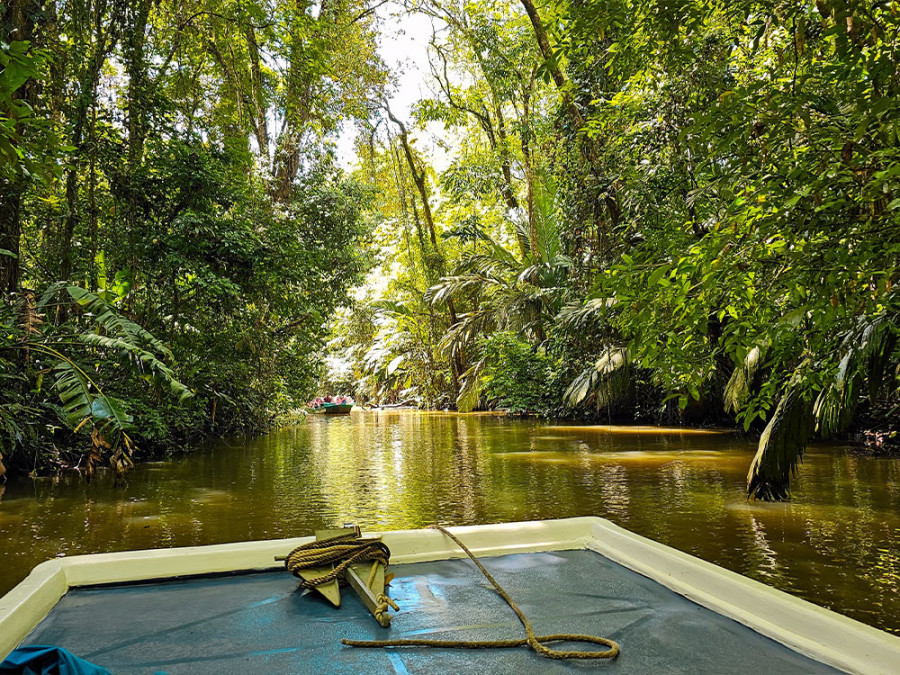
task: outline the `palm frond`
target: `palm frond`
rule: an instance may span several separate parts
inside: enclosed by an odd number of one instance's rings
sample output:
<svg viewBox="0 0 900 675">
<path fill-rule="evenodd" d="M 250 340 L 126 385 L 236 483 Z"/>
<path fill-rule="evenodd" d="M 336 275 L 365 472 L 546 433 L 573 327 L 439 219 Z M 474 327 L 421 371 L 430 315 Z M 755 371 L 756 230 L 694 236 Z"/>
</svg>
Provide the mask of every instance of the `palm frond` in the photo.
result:
<svg viewBox="0 0 900 675">
<path fill-rule="evenodd" d="M 608 347 L 594 364 L 580 373 L 571 383 L 564 394 L 566 404 L 573 407 L 592 399 L 598 407 L 609 405 L 625 397 L 631 387 L 630 362 L 626 349 L 616 347 Z"/>
<path fill-rule="evenodd" d="M 49 305 L 61 295 L 65 290 L 67 286 L 64 282 L 56 282 L 49 285 L 37 300 L 36 305 L 36 309 L 39 311 L 46 311 Z"/>
<path fill-rule="evenodd" d="M 70 296 L 91 316 L 99 328 L 107 334 L 88 332 L 79 334 L 77 339 L 87 345 L 127 355 L 138 372 L 148 372 L 156 381 L 166 384 L 182 403 L 195 394 L 175 377 L 175 373 L 159 356 L 171 360 L 174 358 L 170 349 L 143 327 L 121 315 L 118 311 L 97 295 L 77 286 L 70 286 L 66 288 Z"/>
<path fill-rule="evenodd" d="M 834 380 L 821 390 L 814 403 L 813 410 L 817 432 L 824 438 L 828 438 L 842 432 L 849 426 L 858 405 L 859 398 L 856 391 L 858 384 L 858 373 L 850 371 L 854 360 L 855 352 L 849 351 L 844 355 L 839 364 Z"/>
<path fill-rule="evenodd" d="M 789 496 L 790 480 L 795 473 L 813 429 L 812 406 L 799 385 L 796 374 L 777 406 L 759 441 L 758 450 L 748 471 L 747 482 L 748 497 L 765 501 L 784 500 Z"/>
<path fill-rule="evenodd" d="M 847 330 L 840 340 L 841 360 L 833 367 L 827 358 L 817 368 L 828 367 L 826 384 L 815 385 L 813 392 L 809 393 L 809 384 L 800 385 L 804 369 L 810 368 L 810 360 L 805 360 L 797 369 L 760 439 L 758 450 L 748 473 L 748 496 L 768 500 L 780 500 L 788 497 L 790 483 L 808 441 L 814 431 L 826 438 L 845 431 L 851 423 L 866 381 L 869 385 L 869 396 L 874 399 L 886 373 L 890 370 L 891 354 L 896 338 L 894 331 L 895 320 L 886 313 L 876 317 L 861 316 L 853 327 Z M 811 382 L 822 381 L 812 377 Z"/>
<path fill-rule="evenodd" d="M 492 333 L 497 327 L 503 323 L 503 318 L 506 313 L 504 308 L 495 304 L 486 306 L 478 310 L 461 315 L 458 321 L 447 330 L 440 343 L 440 351 L 446 356 L 453 356 L 466 346 L 475 342 L 480 336 Z"/>
<path fill-rule="evenodd" d="M 545 261 L 552 261 L 562 250 L 562 243 L 560 233 L 560 220 L 556 197 L 557 190 L 555 185 L 548 175 L 544 175 L 536 185 L 535 196 L 535 225 L 538 247 L 541 258 Z"/>
<path fill-rule="evenodd" d="M 521 264 L 517 259 L 514 254 L 509 251 L 503 246 L 491 238 L 487 237 L 486 241 L 490 244 L 491 258 L 494 260 L 509 268 L 513 268 Z"/>
<path fill-rule="evenodd" d="M 601 324 L 604 320 L 608 311 L 617 304 L 615 298 L 609 297 L 589 298 L 582 303 L 571 303 L 562 309 L 559 316 L 560 325 L 570 330 L 576 330 Z"/>
<path fill-rule="evenodd" d="M 486 360 L 480 359 L 463 373 L 460 391 L 456 402 L 458 411 L 462 413 L 470 412 L 476 408 L 480 400 L 482 383 L 482 374 L 485 368 Z"/>
<path fill-rule="evenodd" d="M 52 370 L 56 375 L 55 384 L 61 403 L 60 409 L 66 422 L 76 433 L 90 422 L 91 442 L 85 466 L 86 476 L 89 482 L 107 450 L 112 452 L 110 463 L 118 477 L 132 466 L 131 456 L 135 446 L 127 433 L 133 429 L 132 418 L 126 411 L 124 403 L 118 399 L 105 395 L 86 373 L 76 364 L 64 357 Z"/>
<path fill-rule="evenodd" d="M 106 349 L 128 355 L 137 371 L 148 371 L 158 381 L 165 383 L 181 402 L 191 398 L 194 394 L 188 387 L 176 379 L 174 371 L 149 350 L 145 349 L 123 337 L 112 337 L 91 333 L 87 333 L 77 336 L 80 341 L 91 346 Z"/>
<path fill-rule="evenodd" d="M 506 251 L 504 255 L 497 255 L 496 252 L 488 255 L 480 254 L 471 256 L 464 260 L 456 270 L 459 275 L 468 273 L 490 278 L 497 281 L 505 280 L 509 275 L 519 269 L 522 263 Z"/>
<path fill-rule="evenodd" d="M 844 336 L 842 343 L 843 356 L 832 379 L 820 392 L 812 409 L 816 420 L 816 431 L 825 439 L 845 431 L 849 426 L 862 397 L 864 386 L 868 383 L 868 395 L 871 401 L 876 398 L 889 368 L 890 354 L 896 339 L 891 328 L 891 322 L 884 316 L 874 318 L 864 316 L 859 318 L 857 325 Z"/>
<path fill-rule="evenodd" d="M 515 233 L 522 249 L 528 252 L 526 256 L 533 263 L 548 263 L 559 255 L 563 247 L 560 232 L 560 215 L 556 198 L 556 187 L 549 176 L 545 175 L 535 184 L 534 203 L 534 233 L 531 232 L 531 227 L 528 221 L 523 219 L 515 222 Z M 532 248 L 532 233 L 534 237 L 534 246 L 536 250 Z"/>
<path fill-rule="evenodd" d="M 522 251 L 529 251 L 530 247 L 530 239 L 529 224 L 526 219 L 517 219 L 514 224 L 514 231 L 517 243 Z"/>
<path fill-rule="evenodd" d="M 435 305 L 444 303 L 468 290 L 476 290 L 483 293 L 487 286 L 494 285 L 502 282 L 489 276 L 474 274 L 466 274 L 464 275 L 443 277 L 439 282 L 427 290 L 424 297 L 426 302 Z"/>
<path fill-rule="evenodd" d="M 899 317 L 884 315 L 874 321 L 870 321 L 864 332 L 861 342 L 863 346 L 863 356 L 868 386 L 868 398 L 873 402 L 878 396 L 891 370 L 893 349 L 897 346 Z"/>
<path fill-rule="evenodd" d="M 92 315 L 95 322 L 107 332 L 135 345 L 140 345 L 153 350 L 171 359 L 173 354 L 164 343 L 138 324 L 128 319 L 98 296 L 78 286 L 68 286 L 66 290 L 75 302 L 82 307 L 84 311 Z"/>
<path fill-rule="evenodd" d="M 70 360 L 61 360 L 53 369 L 55 376 L 55 387 L 60 400 L 66 423 L 73 429 L 79 429 L 85 421 L 91 419 L 93 403 L 97 390 L 85 372 Z"/>
<path fill-rule="evenodd" d="M 756 375 L 758 368 L 764 357 L 764 350 L 756 346 L 747 352 L 742 364 L 735 368 L 724 390 L 725 411 L 735 413 L 739 412 L 750 395 L 750 388 Z"/>
<path fill-rule="evenodd" d="M 115 437 L 132 429 L 132 417 L 126 412 L 122 401 L 105 395 L 81 368 L 71 360 L 62 360 L 52 368 L 56 376 L 54 385 L 59 396 L 66 423 L 76 431 L 88 421 L 92 421 L 104 433 Z"/>
<path fill-rule="evenodd" d="M 407 304 L 393 300 L 386 299 L 371 302 L 369 307 L 377 312 L 395 316 L 410 316 L 414 313 L 414 309 Z"/>
</svg>

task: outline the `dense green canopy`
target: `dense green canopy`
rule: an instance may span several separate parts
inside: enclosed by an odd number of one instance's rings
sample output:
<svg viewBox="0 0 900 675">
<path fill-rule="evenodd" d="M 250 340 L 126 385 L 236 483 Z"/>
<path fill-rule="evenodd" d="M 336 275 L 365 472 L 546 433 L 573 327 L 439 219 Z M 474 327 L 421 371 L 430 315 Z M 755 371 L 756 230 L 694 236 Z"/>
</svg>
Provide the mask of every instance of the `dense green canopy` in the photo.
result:
<svg viewBox="0 0 900 675">
<path fill-rule="evenodd" d="M 404 3 L 156 0 L 9 1 L 0 12 L 0 282 L 3 288 L 0 353 L 2 449 L 20 467 L 78 461 L 78 434 L 92 437 L 89 466 L 108 450 L 123 463 L 134 445 L 167 447 L 212 432 L 263 429 L 313 392 L 328 330 L 334 357 L 324 385 L 370 401 L 595 416 L 630 421 L 735 423 L 762 438 L 747 480 L 751 496 L 784 499 L 806 443 L 864 428 L 897 432 L 900 221 L 900 9 L 895 2 L 700 0 L 577 2 L 408 0 Z M 431 25 L 427 95 L 408 111 L 391 108 L 392 74 L 377 52 L 381 22 L 388 17 L 426 17 Z M 335 168 L 333 140 L 356 124 L 358 165 L 350 174 Z"/>
<path fill-rule="evenodd" d="M 10 1 L 0 11 L 0 152 L 3 156 L 0 210 L 0 280 L 4 293 L 0 309 L 1 449 L 19 470 L 77 463 L 85 445 L 72 434 L 90 436 L 87 470 L 109 450 L 125 464 L 134 445 L 170 449 L 210 433 L 263 430 L 279 415 L 301 404 L 314 385 L 327 319 L 366 270 L 369 190 L 336 169 L 330 142 L 341 121 L 367 115 L 366 101 L 386 82 L 386 72 L 375 52 L 375 35 L 368 6 L 354 0 L 330 4 L 314 15 L 304 3 L 131 0 L 77 0 L 70 2 Z"/>
<path fill-rule="evenodd" d="M 897 413 L 898 261 L 900 257 L 900 110 L 898 60 L 900 13 L 894 3 L 794 2 L 559 2 L 536 7 L 529 1 L 457 3 L 424 0 L 409 8 L 444 22 L 431 47 L 435 97 L 418 104 L 415 131 L 392 128 L 366 149 L 359 176 L 382 190 L 378 206 L 386 236 L 395 237 L 383 263 L 400 267 L 388 291 L 359 309 L 337 329 L 352 358 L 358 392 L 377 399 L 415 398 L 431 405 L 495 406 L 557 414 L 593 414 L 622 420 L 736 422 L 762 438 L 747 480 L 751 496 L 782 499 L 808 440 L 845 433 L 855 421 L 890 433 Z M 452 163 L 429 180 L 430 197 L 417 188 L 413 173 L 431 175 L 427 156 L 403 159 L 408 135 L 425 133 L 437 121 L 452 140 Z M 440 258 L 421 232 L 421 205 L 430 198 L 440 233 Z M 433 376 L 435 364 L 444 364 L 444 378 Z"/>
</svg>

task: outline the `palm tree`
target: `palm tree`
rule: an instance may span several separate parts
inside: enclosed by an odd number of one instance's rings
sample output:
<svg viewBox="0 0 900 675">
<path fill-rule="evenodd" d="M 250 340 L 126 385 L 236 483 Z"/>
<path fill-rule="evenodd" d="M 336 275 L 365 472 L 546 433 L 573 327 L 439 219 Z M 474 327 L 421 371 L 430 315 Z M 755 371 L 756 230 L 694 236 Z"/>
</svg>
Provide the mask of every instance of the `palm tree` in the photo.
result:
<svg viewBox="0 0 900 675">
<path fill-rule="evenodd" d="M 530 223 L 523 219 L 513 224 L 519 244 L 519 254 L 511 252 L 472 221 L 462 224 L 446 236 L 468 239 L 477 247 L 476 251 L 465 257 L 451 275 L 444 277 L 427 291 L 426 300 L 434 304 L 447 303 L 454 299 L 465 300 L 470 309 L 458 315 L 458 320 L 448 330 L 442 342 L 443 349 L 451 355 L 458 355 L 473 348 L 479 338 L 500 331 L 512 331 L 524 336 L 538 348 L 545 342 L 548 329 L 564 305 L 569 293 L 566 282 L 572 262 L 562 251 L 554 190 L 546 185 L 536 192 L 534 212 Z M 474 362 L 462 375 L 457 407 L 461 412 L 473 409 L 479 401 L 481 376 L 486 363 L 483 357 Z"/>
</svg>

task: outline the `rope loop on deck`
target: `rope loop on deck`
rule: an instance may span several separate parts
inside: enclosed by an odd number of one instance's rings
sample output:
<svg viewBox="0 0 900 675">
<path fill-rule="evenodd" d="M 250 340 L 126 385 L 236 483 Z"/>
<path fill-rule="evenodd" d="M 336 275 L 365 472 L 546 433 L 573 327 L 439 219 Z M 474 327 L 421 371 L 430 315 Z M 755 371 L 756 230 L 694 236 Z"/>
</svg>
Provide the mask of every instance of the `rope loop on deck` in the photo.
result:
<svg viewBox="0 0 900 675">
<path fill-rule="evenodd" d="M 377 621 L 381 624 L 382 622 L 382 617 L 391 607 L 395 611 L 399 611 L 399 606 L 389 597 L 383 593 L 379 593 L 376 597 L 376 601 L 378 604 L 374 611 L 374 615 Z"/>
<path fill-rule="evenodd" d="M 416 646 L 429 647 L 474 649 L 519 647 L 526 645 L 542 656 L 553 659 L 613 659 L 621 652 L 618 643 L 607 638 L 596 636 L 577 634 L 559 634 L 540 636 L 536 635 L 529 619 L 471 551 L 453 534 L 442 526 L 432 526 L 457 544 L 469 557 L 516 614 L 525 629 L 526 637 L 515 640 L 469 641 L 418 639 L 404 639 L 364 641 L 343 639 L 342 643 L 347 646 L 363 648 L 412 647 Z M 551 642 L 582 642 L 591 643 L 607 647 L 605 651 L 567 651 L 551 649 L 544 644 Z"/>
<path fill-rule="evenodd" d="M 360 538 L 337 537 L 329 539 L 312 541 L 294 548 L 284 559 L 286 569 L 301 580 L 301 587 L 309 589 L 335 580 L 344 581 L 344 572 L 351 564 L 369 561 L 376 561 L 387 567 L 390 555 L 390 549 L 379 540 Z M 311 579 L 303 579 L 300 572 L 306 569 L 323 567 L 335 564 L 333 571 Z"/>
</svg>

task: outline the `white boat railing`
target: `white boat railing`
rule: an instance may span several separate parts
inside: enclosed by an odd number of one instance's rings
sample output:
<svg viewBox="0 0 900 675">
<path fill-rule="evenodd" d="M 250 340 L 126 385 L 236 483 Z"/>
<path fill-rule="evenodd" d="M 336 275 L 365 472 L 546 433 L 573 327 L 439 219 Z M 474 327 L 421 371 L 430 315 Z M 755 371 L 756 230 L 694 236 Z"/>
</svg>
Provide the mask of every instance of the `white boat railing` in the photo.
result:
<svg viewBox="0 0 900 675">
<path fill-rule="evenodd" d="M 568 519 L 457 527 L 452 529 L 478 557 L 530 552 L 589 549 L 647 577 L 705 607 L 737 621 L 810 658 L 851 673 L 897 673 L 900 666 L 900 637 L 894 636 L 633 533 L 595 516 Z M 38 565 L 27 578 L 0 599 L 0 661 L 43 620 L 69 588 L 76 587 L 277 568 L 274 558 L 314 537 L 86 555 L 55 559 Z M 439 531 L 429 529 L 392 531 L 379 533 L 392 552 L 391 562 L 396 564 L 458 558 L 466 555 Z"/>
</svg>

